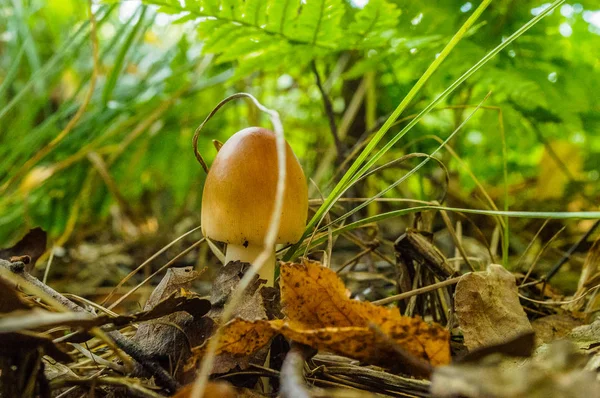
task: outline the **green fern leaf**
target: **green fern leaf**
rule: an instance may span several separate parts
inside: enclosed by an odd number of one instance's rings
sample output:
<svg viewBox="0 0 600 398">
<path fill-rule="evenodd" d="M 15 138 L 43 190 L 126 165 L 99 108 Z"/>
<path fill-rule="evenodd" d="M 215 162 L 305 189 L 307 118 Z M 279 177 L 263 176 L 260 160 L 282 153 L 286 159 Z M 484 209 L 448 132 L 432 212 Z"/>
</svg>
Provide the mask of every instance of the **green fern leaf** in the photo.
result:
<svg viewBox="0 0 600 398">
<path fill-rule="evenodd" d="M 291 34 L 295 20 L 298 16 L 298 12 L 300 8 L 300 0 L 270 0 L 267 7 L 267 21 L 266 30 L 273 32 L 277 32 L 284 36 Z"/>
<path fill-rule="evenodd" d="M 295 26 L 294 37 L 300 41 L 314 45 L 334 45 L 342 35 L 342 31 L 340 27 L 341 20 L 345 12 L 345 7 L 341 0 L 306 0 L 306 4 L 303 4 Z"/>
<path fill-rule="evenodd" d="M 362 9 L 356 13 L 354 22 L 350 24 L 347 32 L 347 36 L 350 40 L 346 43 L 350 46 L 356 48 L 370 48 L 383 46 L 387 45 L 391 35 L 393 35 L 393 30 L 398 26 L 398 19 L 401 13 L 395 4 L 388 3 L 386 0 L 370 0 L 368 4 Z"/>
<path fill-rule="evenodd" d="M 266 9 L 267 3 L 263 0 L 246 0 L 241 18 L 248 23 L 255 26 L 262 26 L 266 21 Z"/>
</svg>

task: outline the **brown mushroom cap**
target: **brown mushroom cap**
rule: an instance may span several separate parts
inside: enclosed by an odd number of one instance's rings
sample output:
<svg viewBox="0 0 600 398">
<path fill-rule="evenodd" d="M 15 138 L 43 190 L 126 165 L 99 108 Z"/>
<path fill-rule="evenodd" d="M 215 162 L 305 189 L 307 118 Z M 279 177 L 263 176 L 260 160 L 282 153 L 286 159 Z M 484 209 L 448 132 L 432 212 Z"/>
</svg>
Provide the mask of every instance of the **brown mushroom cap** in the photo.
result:
<svg viewBox="0 0 600 398">
<path fill-rule="evenodd" d="M 275 200 L 278 171 L 275 134 L 267 129 L 252 127 L 237 132 L 220 149 L 210 169 L 205 182 L 202 201 L 201 220 L 204 235 L 218 241 L 239 245 L 257 244 L 262 245 L 268 229 Z M 286 180 L 281 220 L 276 243 L 294 243 L 301 237 L 305 227 L 308 208 L 308 196 L 306 180 L 301 167 L 290 146 L 286 142 Z"/>
</svg>

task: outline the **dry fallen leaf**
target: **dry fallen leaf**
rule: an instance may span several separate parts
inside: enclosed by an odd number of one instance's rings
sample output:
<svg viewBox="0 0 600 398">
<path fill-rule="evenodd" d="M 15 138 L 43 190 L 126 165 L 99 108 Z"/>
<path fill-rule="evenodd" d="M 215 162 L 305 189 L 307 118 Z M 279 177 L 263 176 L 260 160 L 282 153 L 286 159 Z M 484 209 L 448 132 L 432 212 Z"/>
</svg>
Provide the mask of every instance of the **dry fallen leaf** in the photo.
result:
<svg viewBox="0 0 600 398">
<path fill-rule="evenodd" d="M 455 296 L 455 309 L 459 325 L 463 333 L 465 345 L 470 351 L 482 347 L 498 344 L 525 333 L 531 332 L 532 328 L 526 315 L 520 304 L 515 279 L 513 275 L 498 264 L 490 264 L 487 271 L 475 272 L 463 276 L 457 285 Z"/>
<path fill-rule="evenodd" d="M 579 326 L 575 328 L 569 333 L 568 338 L 578 347 L 583 350 L 591 349 L 600 346 L 600 320 L 597 320 L 592 323 L 588 325 Z"/>
<path fill-rule="evenodd" d="M 425 323 L 418 317 L 413 318 L 400 315 L 398 308 L 388 308 L 350 299 L 349 293 L 335 272 L 322 266 L 316 262 L 306 261 L 302 264 L 286 263 L 281 265 L 281 290 L 284 312 L 291 322 L 291 328 L 296 329 L 311 330 L 330 327 L 338 328 L 347 327 L 358 327 L 369 331 L 371 323 L 410 354 L 428 361 L 433 365 L 450 363 L 449 332 L 439 325 Z M 360 359 L 370 355 L 366 353 L 357 352 L 350 356 Z M 361 349 L 361 343 L 356 347 Z"/>
<path fill-rule="evenodd" d="M 203 395 L 201 396 L 204 398 L 234 398 L 238 397 L 236 390 L 232 385 L 226 382 L 222 381 L 212 381 L 207 384 Z M 172 398 L 187 398 L 192 396 L 193 384 L 189 384 L 178 391 Z"/>
<path fill-rule="evenodd" d="M 21 293 L 16 290 L 15 286 L 0 276 L 0 314 L 8 313 L 16 310 L 20 310 L 29 309 L 29 305 L 25 301 Z"/>
<path fill-rule="evenodd" d="M 242 277 L 249 268 L 251 264 L 235 261 L 227 264 L 221 269 L 214 282 L 211 297 L 213 308 L 208 315 L 216 324 L 220 324 L 220 317 L 223 306 L 233 291 L 237 288 Z M 270 319 L 270 315 L 267 310 L 263 293 L 265 287 L 261 285 L 265 282 L 256 275 L 249 287 L 245 290 L 244 295 L 234 312 L 233 317 L 250 321 Z M 214 374 L 222 374 L 237 368 L 244 370 L 248 368 L 251 363 L 263 365 L 269 350 L 267 346 L 262 349 L 258 348 L 244 356 L 231 351 L 223 351 L 216 357 L 212 372 Z M 269 341 L 269 337 L 263 346 Z"/>
<path fill-rule="evenodd" d="M 140 321 L 151 318 L 159 318 L 150 322 L 141 323 L 133 339 L 147 352 L 154 356 L 167 358 L 165 364 L 177 364 L 180 360 L 184 363 L 190 357 L 192 347 L 203 343 L 206 338 L 202 326 L 203 322 L 202 318 L 211 308 L 209 301 L 198 297 L 187 291 L 191 286 L 191 282 L 199 276 L 198 272 L 194 271 L 192 267 L 168 269 L 166 274 L 150 296 L 144 308 L 146 316 L 142 315 Z M 180 378 L 182 377 L 179 371 L 175 377 Z"/>
<path fill-rule="evenodd" d="M 281 267 L 281 282 L 284 311 L 288 318 L 284 320 L 254 320 L 234 319 L 224 326 L 217 354 L 238 357 L 247 357 L 266 345 L 278 332 L 288 338 L 321 350 L 329 351 L 366 362 L 394 368 L 400 363 L 415 365 L 415 370 L 406 365 L 403 370 L 423 374 L 422 369 L 432 365 L 448 364 L 450 360 L 449 333 L 439 325 L 430 325 L 420 319 L 401 316 L 396 308 L 386 308 L 350 299 L 342 282 L 335 273 L 315 262 L 306 262 L 302 264 L 285 263 Z M 205 346 L 195 348 L 193 358 L 198 359 L 203 355 Z"/>
<path fill-rule="evenodd" d="M 584 370 L 585 356 L 576 353 L 575 347 L 567 341 L 557 341 L 540 349 L 534 358 L 526 360 L 505 359 L 501 361 L 485 359 L 475 363 L 462 363 L 436 368 L 432 377 L 431 392 L 434 397 L 460 397 L 478 398 L 482 397 L 515 398 L 525 397 L 538 398 L 552 397 L 557 398 L 589 398 L 595 396 L 600 389 L 600 382 L 596 380 L 596 372 Z"/>
<path fill-rule="evenodd" d="M 582 321 L 572 317 L 568 314 L 553 314 L 533 320 L 531 324 L 538 340 L 539 344 L 551 342 L 565 337 L 575 328 L 582 325 Z"/>
<path fill-rule="evenodd" d="M 10 260 L 12 258 L 17 257 L 26 264 L 26 269 L 28 272 L 32 269 L 39 257 L 43 254 L 46 249 L 47 241 L 47 233 L 40 228 L 34 228 L 27 233 L 23 238 L 12 247 L 4 249 L 0 249 L 0 259 Z"/>
</svg>

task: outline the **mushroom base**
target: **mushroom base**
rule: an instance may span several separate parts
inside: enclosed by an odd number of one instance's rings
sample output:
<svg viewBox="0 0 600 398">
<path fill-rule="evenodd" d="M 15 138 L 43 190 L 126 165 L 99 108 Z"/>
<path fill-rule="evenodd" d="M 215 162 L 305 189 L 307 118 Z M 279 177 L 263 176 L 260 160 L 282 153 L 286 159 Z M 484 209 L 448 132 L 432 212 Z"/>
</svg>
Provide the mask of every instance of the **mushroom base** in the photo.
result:
<svg viewBox="0 0 600 398">
<path fill-rule="evenodd" d="M 231 261 L 239 261 L 254 264 L 255 261 L 260 254 L 265 248 L 257 245 L 248 245 L 248 247 L 244 247 L 243 245 L 228 244 L 226 251 L 225 264 L 227 264 Z M 267 279 L 266 286 L 273 286 L 274 282 L 275 263 L 276 261 L 274 247 L 270 252 L 269 258 L 265 262 L 260 269 L 258 273 L 261 279 Z"/>
</svg>

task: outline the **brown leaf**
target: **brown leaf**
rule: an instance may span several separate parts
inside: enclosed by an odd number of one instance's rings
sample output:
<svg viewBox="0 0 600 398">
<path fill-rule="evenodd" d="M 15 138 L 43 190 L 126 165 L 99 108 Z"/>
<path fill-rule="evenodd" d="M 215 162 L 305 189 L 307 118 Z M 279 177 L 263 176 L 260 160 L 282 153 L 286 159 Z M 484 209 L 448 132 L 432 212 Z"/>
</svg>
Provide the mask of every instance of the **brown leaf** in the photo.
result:
<svg viewBox="0 0 600 398">
<path fill-rule="evenodd" d="M 306 329 L 299 323 L 285 323 L 281 321 L 271 321 L 271 325 L 286 337 L 300 343 L 310 346 L 319 350 L 327 351 L 359 360 L 368 363 L 383 366 L 415 375 L 426 377 L 430 371 L 428 363 L 423 360 L 421 356 L 415 358 L 410 356 L 416 356 L 414 352 L 406 349 L 394 339 L 379 331 L 374 327 L 329 327 L 317 329 Z"/>
<path fill-rule="evenodd" d="M 27 233 L 21 240 L 12 247 L 0 250 L 0 258 L 9 260 L 13 257 L 29 256 L 29 262 L 25 262 L 27 265 L 27 271 L 31 270 L 40 256 L 45 252 L 47 243 L 47 233 L 40 228 L 34 228 Z"/>
<path fill-rule="evenodd" d="M 28 309 L 29 307 L 25 302 L 20 294 L 11 283 L 0 277 L 0 313 L 6 313 L 18 310 Z"/>
<path fill-rule="evenodd" d="M 261 285 L 264 281 L 255 276 L 252 282 L 245 292 L 243 297 L 233 313 L 234 323 L 237 319 L 252 322 L 277 317 L 281 310 L 277 303 L 279 301 L 273 289 L 266 289 Z M 212 308 L 210 312 L 205 318 L 205 335 L 211 335 L 216 325 L 220 323 L 220 317 L 223 306 L 227 301 L 232 292 L 236 289 L 245 272 L 250 268 L 250 264 L 237 261 L 226 264 L 221 268 L 213 284 L 213 289 L 211 295 Z M 260 347 L 255 346 L 247 352 L 234 344 L 231 349 L 224 349 L 218 352 L 212 372 L 214 374 L 225 373 L 235 368 L 246 370 L 252 362 L 263 365 L 268 351 L 268 347 L 264 347 L 275 333 L 272 333 Z M 201 359 L 204 352 L 204 347 L 194 348 L 192 357 L 187 365 L 185 370 L 190 370 L 194 368 L 197 361 Z M 247 329 L 239 329 L 234 324 L 230 330 L 227 326 L 226 331 L 231 330 L 235 337 L 236 331 L 243 335 Z M 232 343 L 226 335 L 226 343 L 220 342 L 226 345 Z M 264 304 L 268 302 L 268 307 Z"/>
<path fill-rule="evenodd" d="M 571 341 L 576 344 L 579 348 L 587 350 L 600 345 L 600 320 L 597 320 L 592 323 L 588 325 L 585 325 L 574 328 L 569 334 L 568 336 Z"/>
<path fill-rule="evenodd" d="M 600 383 L 596 379 L 596 372 L 582 369 L 585 362 L 585 357 L 577 353 L 575 348 L 567 341 L 558 341 L 536 351 L 536 355 L 532 359 L 515 361 L 513 358 L 493 361 L 485 360 L 474 363 L 462 363 L 436 368 L 432 377 L 431 392 L 434 397 L 464 397 L 475 398 L 486 397 L 509 398 L 525 397 L 532 398 L 588 398 L 597 396 L 600 389 Z"/>
<path fill-rule="evenodd" d="M 202 317 L 208 313 L 211 308 L 210 302 L 186 290 L 191 288 L 191 282 L 200 275 L 190 267 L 184 268 L 170 268 L 149 298 L 144 308 L 146 312 L 137 316 L 138 321 L 157 318 L 153 321 L 141 324 L 138 329 L 133 339 L 149 354 L 159 357 L 163 357 L 166 368 L 170 365 L 175 367 L 179 360 L 185 363 L 191 354 L 191 348 L 204 342 L 208 334 L 205 325 L 205 321 Z M 176 367 L 181 371 L 182 366 Z M 177 378 L 182 376 L 178 373 Z"/>
<path fill-rule="evenodd" d="M 373 324 L 402 348 L 414 356 L 427 360 L 433 365 L 445 364 L 450 362 L 449 333 L 439 325 L 425 323 L 418 317 L 413 318 L 402 316 L 396 308 L 387 308 L 350 299 L 349 293 L 335 272 L 315 262 L 307 261 L 301 264 L 287 263 L 281 265 L 281 281 L 282 299 L 285 313 L 293 325 L 301 325 L 301 328 L 296 327 L 292 329 L 312 330 L 332 327 L 336 328 L 351 327 L 369 330 L 371 324 Z M 362 359 L 371 355 L 356 353 L 358 359 Z M 359 342 L 357 348 L 362 347 Z"/>
<path fill-rule="evenodd" d="M 160 283 L 155 288 L 145 304 L 144 309 L 146 311 L 152 309 L 163 300 L 170 296 L 175 292 L 181 289 L 190 289 L 192 281 L 198 278 L 202 272 L 198 272 L 193 269 L 193 267 L 184 267 L 182 268 L 169 268 Z"/>
<path fill-rule="evenodd" d="M 460 362 L 464 363 L 469 362 L 475 362 L 493 354 L 501 354 L 506 356 L 526 358 L 532 355 L 535 347 L 535 332 L 527 332 L 527 333 L 520 335 L 505 342 L 494 345 L 482 347 L 471 351 L 465 355 L 455 360 L 455 362 Z"/>
<path fill-rule="evenodd" d="M 243 357 L 251 355 L 267 344 L 278 332 L 277 324 L 274 324 L 266 320 L 258 320 L 252 321 L 236 318 L 226 324 L 223 329 L 216 355 L 226 354 L 230 354 L 237 357 Z M 206 344 L 193 350 L 195 355 L 203 355 L 208 345 Z"/>
<path fill-rule="evenodd" d="M 589 250 L 583 266 L 578 284 L 578 288 L 573 297 L 579 297 L 587 292 L 587 290 L 596 286 L 600 283 L 600 237 L 598 237 Z M 578 300 L 565 306 L 565 308 L 571 311 L 579 311 L 586 302 L 583 300 Z"/>
<path fill-rule="evenodd" d="M 334 272 L 315 262 L 300 264 L 285 263 L 281 267 L 281 282 L 286 320 L 254 320 L 234 319 L 224 326 L 216 354 L 244 359 L 266 346 L 278 332 L 290 339 L 317 349 L 329 351 L 370 363 L 398 369 L 398 363 L 409 364 L 403 370 L 418 375 L 426 374 L 429 370 L 429 363 L 433 365 L 447 364 L 450 360 L 449 333 L 439 325 L 430 325 L 418 318 L 402 317 L 396 309 L 382 307 L 350 299 L 344 285 Z M 201 359 L 207 345 L 194 349 L 193 362 Z"/>
<path fill-rule="evenodd" d="M 565 337 L 575 328 L 582 325 L 582 321 L 578 320 L 567 314 L 555 314 L 539 318 L 534 320 L 531 324 L 536 336 L 540 343 L 548 343 Z"/>
<path fill-rule="evenodd" d="M 491 264 L 486 271 L 471 273 L 463 276 L 457 285 L 455 296 L 455 309 L 459 324 L 464 336 L 464 341 L 467 348 L 472 350 L 486 346 L 502 343 L 521 334 L 531 332 L 532 328 L 524 311 L 519 302 L 518 292 L 514 276 L 500 265 Z"/>
</svg>

